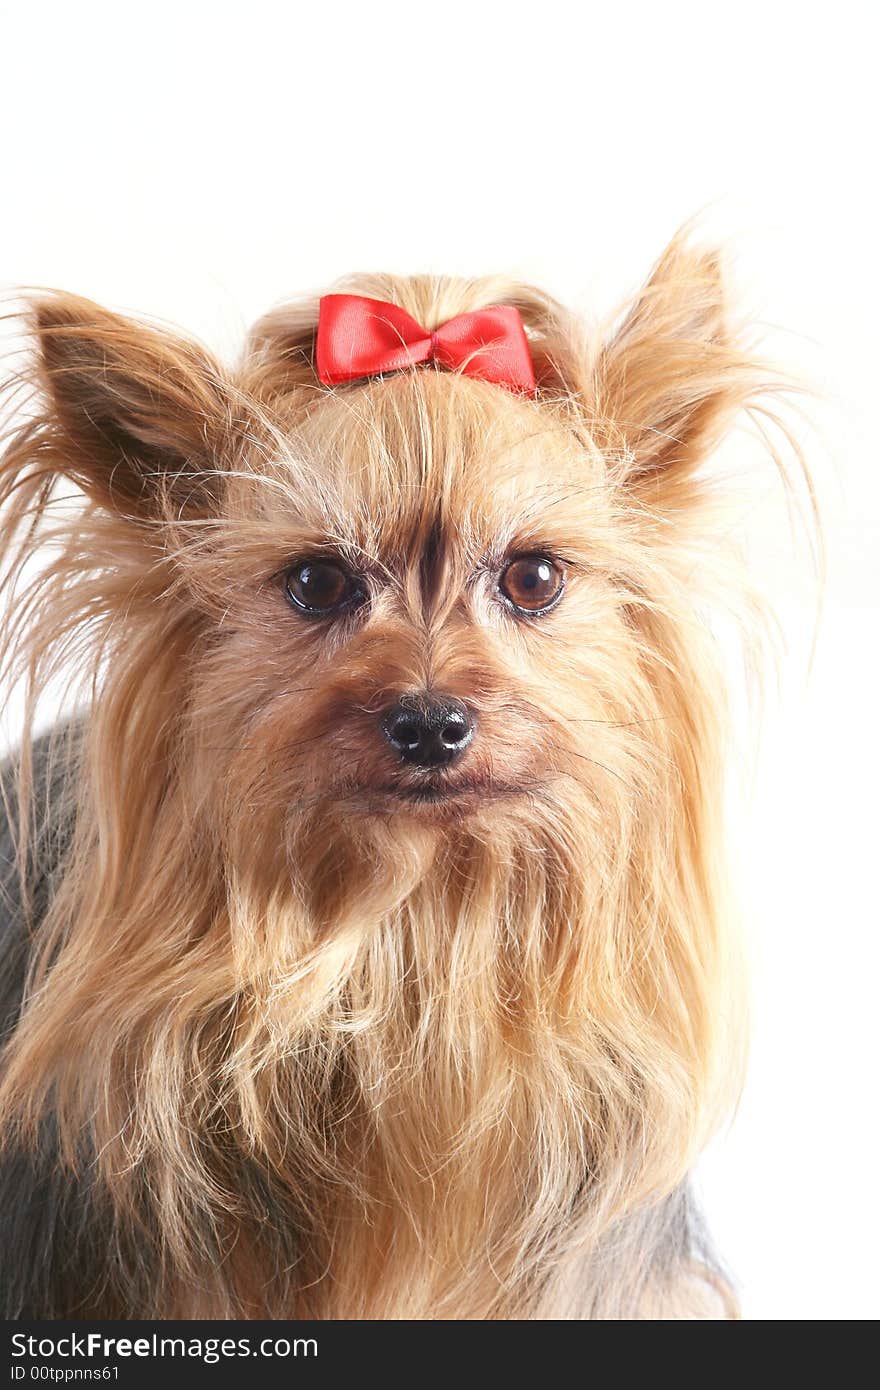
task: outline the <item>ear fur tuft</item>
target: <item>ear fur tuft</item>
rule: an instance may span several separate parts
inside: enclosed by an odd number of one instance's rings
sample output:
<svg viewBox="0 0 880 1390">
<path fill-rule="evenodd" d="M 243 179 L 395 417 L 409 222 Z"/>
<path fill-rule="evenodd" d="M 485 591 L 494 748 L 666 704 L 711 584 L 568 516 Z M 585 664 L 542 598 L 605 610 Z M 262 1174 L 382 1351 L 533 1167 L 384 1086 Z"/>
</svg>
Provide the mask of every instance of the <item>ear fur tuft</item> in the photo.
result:
<svg viewBox="0 0 880 1390">
<path fill-rule="evenodd" d="M 57 295 L 34 302 L 30 314 L 39 349 L 39 378 L 50 403 L 51 429 L 59 468 L 101 504 L 141 516 L 152 516 L 165 505 L 181 513 L 201 513 L 209 504 L 217 483 L 212 473 L 229 423 L 231 397 L 221 368 L 206 352 L 188 340 L 110 312 L 86 300 L 70 295 Z"/>
</svg>

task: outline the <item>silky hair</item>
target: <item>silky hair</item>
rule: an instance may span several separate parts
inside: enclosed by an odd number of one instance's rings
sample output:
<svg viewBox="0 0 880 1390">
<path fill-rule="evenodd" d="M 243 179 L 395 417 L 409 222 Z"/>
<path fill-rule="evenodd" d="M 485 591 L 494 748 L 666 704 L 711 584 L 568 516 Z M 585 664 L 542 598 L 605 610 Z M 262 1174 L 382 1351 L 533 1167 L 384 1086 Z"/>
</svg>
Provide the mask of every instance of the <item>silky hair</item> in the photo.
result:
<svg viewBox="0 0 880 1390">
<path fill-rule="evenodd" d="M 707 611 L 733 612 L 751 652 L 759 609 L 727 543 L 725 486 L 706 464 L 739 419 L 778 429 L 779 379 L 748 347 L 727 306 L 718 257 L 679 237 L 608 333 L 592 332 L 547 295 L 504 279 L 356 276 L 344 288 L 401 305 L 428 328 L 488 304 L 514 304 L 525 322 L 539 383 L 535 399 L 428 366 L 328 390 L 314 376 L 315 301 L 279 307 L 256 325 L 234 369 L 170 330 L 133 321 L 66 294 L 36 294 L 26 310 L 33 350 L 9 389 L 13 417 L 1 466 L 4 688 L 22 690 L 25 713 L 14 781 L 5 782 L 26 946 L 21 997 L 3 1049 L 0 1115 L 4 1154 L 34 1155 L 75 1198 L 68 1226 L 95 1231 L 93 1254 L 50 1278 L 49 1316 L 409 1318 L 614 1318 L 735 1316 L 734 1296 L 702 1237 L 685 1190 L 688 1171 L 739 1093 L 745 1045 L 742 975 L 724 868 L 722 801 L 729 747 L 725 668 Z M 441 689 L 469 703 L 480 720 L 459 809 L 388 807 L 378 715 L 402 690 Z M 366 578 L 366 610 L 327 623 L 302 620 L 285 601 L 283 575 L 300 555 L 332 553 Z M 521 622 L 499 605 L 493 580 L 507 555 L 551 552 L 566 569 L 566 595 L 544 619 Z M 34 727 L 44 696 L 64 683 L 78 714 L 39 743 Z M 41 906 L 34 888 L 49 861 L 51 888 Z"/>
</svg>

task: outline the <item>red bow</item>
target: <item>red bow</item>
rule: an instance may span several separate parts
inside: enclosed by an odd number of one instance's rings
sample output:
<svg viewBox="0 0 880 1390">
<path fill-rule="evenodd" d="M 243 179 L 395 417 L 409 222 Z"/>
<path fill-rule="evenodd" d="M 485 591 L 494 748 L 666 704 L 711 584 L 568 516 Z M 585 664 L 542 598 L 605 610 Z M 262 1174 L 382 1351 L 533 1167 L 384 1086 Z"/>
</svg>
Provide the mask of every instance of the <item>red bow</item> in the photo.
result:
<svg viewBox="0 0 880 1390">
<path fill-rule="evenodd" d="M 523 393 L 535 393 L 536 381 L 528 342 L 519 311 L 511 306 L 495 306 L 454 317 L 430 333 L 399 305 L 354 295 L 332 294 L 321 298 L 316 347 L 317 374 L 322 383 L 332 385 L 428 362 Z"/>
</svg>

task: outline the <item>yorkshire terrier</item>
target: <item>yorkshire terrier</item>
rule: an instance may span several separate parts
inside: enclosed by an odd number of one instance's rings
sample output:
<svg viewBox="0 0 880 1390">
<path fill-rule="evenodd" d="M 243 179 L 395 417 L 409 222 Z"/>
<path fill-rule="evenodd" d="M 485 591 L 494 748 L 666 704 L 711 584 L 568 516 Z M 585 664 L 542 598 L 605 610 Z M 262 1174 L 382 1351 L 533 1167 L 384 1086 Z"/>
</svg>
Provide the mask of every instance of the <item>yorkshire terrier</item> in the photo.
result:
<svg viewBox="0 0 880 1390">
<path fill-rule="evenodd" d="M 60 293 L 28 300 L 33 356 L 11 385 L 11 423 L 1 466 L 4 682 L 24 692 L 24 742 L 3 773 L 0 1172 L 2 1310 L 10 1318 L 644 1319 L 736 1317 L 735 1297 L 696 1216 L 687 1175 L 739 1086 L 743 1028 L 721 849 L 726 670 L 706 611 L 726 549 L 717 472 L 704 466 L 742 411 L 756 410 L 772 381 L 730 320 L 718 258 L 679 236 L 604 339 L 542 292 L 502 279 L 358 277 L 322 300 L 282 307 L 258 322 L 234 371 L 189 340 Z M 33 733 L 41 701 L 65 682 L 78 713 L 46 734 Z"/>
</svg>

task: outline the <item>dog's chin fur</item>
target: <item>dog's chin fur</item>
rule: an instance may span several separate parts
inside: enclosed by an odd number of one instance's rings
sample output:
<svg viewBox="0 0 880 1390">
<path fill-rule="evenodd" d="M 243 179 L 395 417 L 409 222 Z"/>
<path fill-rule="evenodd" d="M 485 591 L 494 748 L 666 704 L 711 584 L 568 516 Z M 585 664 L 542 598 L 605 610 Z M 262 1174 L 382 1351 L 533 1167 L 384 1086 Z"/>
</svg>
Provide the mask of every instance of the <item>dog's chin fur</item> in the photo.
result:
<svg viewBox="0 0 880 1390">
<path fill-rule="evenodd" d="M 695 1227 L 682 1187 L 696 1155 L 736 1093 L 743 1045 L 738 964 L 727 927 L 719 827 L 724 738 L 723 680 L 701 604 L 724 581 L 715 490 L 700 467 L 739 411 L 754 405 L 769 378 L 740 348 L 724 309 L 716 260 L 676 241 L 614 335 L 597 346 L 548 298 L 502 281 L 360 279 L 354 289 L 400 303 L 429 327 L 485 303 L 515 303 L 528 327 L 540 383 L 535 401 L 468 378 L 423 368 L 329 392 L 313 376 L 314 305 L 281 309 L 257 326 L 239 369 L 227 373 L 193 345 L 61 295 L 33 305 L 39 406 L 10 439 L 2 470 L 9 600 L 4 637 L 8 679 L 30 678 L 30 707 L 59 670 L 77 669 L 85 716 L 53 737 L 50 756 L 63 775 L 48 820 L 65 828 L 48 905 L 35 917 L 22 1008 L 5 1049 L 0 1111 L 6 1154 L 44 1154 L 103 1250 L 73 1277 L 58 1265 L 41 1285 L 43 1315 L 386 1318 L 727 1317 L 732 1300 Z M 463 699 L 480 723 L 461 765 L 431 778 L 396 765 L 378 718 L 399 694 L 429 688 Z M 307 621 L 290 607 L 280 577 L 299 555 L 330 551 L 366 577 L 369 603 L 331 621 Z M 541 620 L 513 616 L 495 588 L 505 557 L 527 551 L 556 555 L 567 574 L 564 599 Z M 19 779 L 21 827 L 44 821 L 26 736 Z M 19 837 L 22 913 L 42 837 Z M 38 577 L 17 585 L 36 535 L 56 545 Z M 65 477 L 86 494 L 78 510 L 54 504 Z"/>
</svg>

